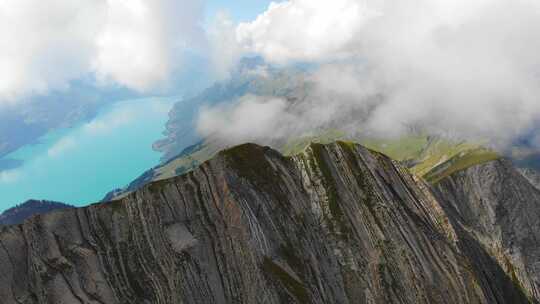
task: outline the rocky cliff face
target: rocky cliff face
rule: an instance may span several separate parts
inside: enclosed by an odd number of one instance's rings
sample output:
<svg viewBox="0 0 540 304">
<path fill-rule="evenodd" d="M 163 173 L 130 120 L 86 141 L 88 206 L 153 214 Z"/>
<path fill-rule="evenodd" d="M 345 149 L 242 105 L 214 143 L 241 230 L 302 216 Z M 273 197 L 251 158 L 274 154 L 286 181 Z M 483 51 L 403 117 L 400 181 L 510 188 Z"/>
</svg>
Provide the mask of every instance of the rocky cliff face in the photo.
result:
<svg viewBox="0 0 540 304">
<path fill-rule="evenodd" d="M 451 176 L 442 181 L 435 186 L 436 195 L 455 226 L 467 232 L 468 235 L 478 240 L 497 261 L 505 271 L 527 294 L 529 298 L 540 299 L 540 190 L 506 160 L 499 160 L 489 163 L 472 167 Z"/>
<path fill-rule="evenodd" d="M 540 173 L 538 170 L 531 168 L 517 168 L 518 172 L 519 172 L 534 186 L 540 190 Z"/>
<path fill-rule="evenodd" d="M 387 157 L 356 145 L 341 142 L 328 145 L 311 145 L 302 154 L 287 158 L 268 148 L 247 144 L 225 151 L 186 175 L 150 184 L 118 201 L 36 216 L 17 226 L 3 227 L 0 233 L 0 298 L 6 303 L 528 303 L 535 277 L 518 276 L 517 280 L 501 267 L 499 256 L 492 256 L 485 245 L 500 235 L 502 244 L 526 245 L 527 237 L 535 238 L 523 225 L 537 223 L 537 218 L 507 229 L 520 232 L 518 237 L 509 239 L 503 228 L 494 228 L 493 221 L 503 218 L 513 219 L 517 211 L 499 209 L 499 204 L 486 208 L 486 223 L 476 224 L 454 199 L 463 198 L 454 179 L 440 181 L 434 197 L 427 184 L 414 178 Z M 511 257 L 507 263 L 523 261 L 527 265 L 539 259 L 520 259 Z M 454 195 L 446 200 L 435 199 L 439 195 Z M 468 173 L 461 184 L 475 176 Z M 530 208 L 524 197 L 520 204 Z"/>
</svg>

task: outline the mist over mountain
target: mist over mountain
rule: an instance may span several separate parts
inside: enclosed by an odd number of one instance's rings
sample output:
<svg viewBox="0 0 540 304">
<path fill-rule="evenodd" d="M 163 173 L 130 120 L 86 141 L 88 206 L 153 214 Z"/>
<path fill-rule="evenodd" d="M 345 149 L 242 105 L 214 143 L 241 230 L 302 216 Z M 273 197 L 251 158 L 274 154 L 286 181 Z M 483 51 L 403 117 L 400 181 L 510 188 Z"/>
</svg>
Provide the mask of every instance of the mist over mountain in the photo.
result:
<svg viewBox="0 0 540 304">
<path fill-rule="evenodd" d="M 227 79 L 218 82 L 204 90 L 175 104 L 169 115 L 169 120 L 166 126 L 165 138 L 155 143 L 153 148 L 164 153 L 163 159 L 166 161 L 180 153 L 185 148 L 196 143 L 207 135 L 197 130 L 196 128 L 200 115 L 212 107 L 233 104 L 240 98 L 246 95 L 278 96 L 279 97 L 286 96 L 304 85 L 304 69 L 297 67 L 276 68 L 269 65 L 260 57 L 243 57 Z"/>
<path fill-rule="evenodd" d="M 471 304 L 540 303 L 540 4 L 531 0 L 333 0 L 243 1 L 199 0 L 124 0 L 70 1 L 5 0 L 0 9 L 0 200 L 26 201 L 0 214 L 0 299 L 7 304 L 82 303 L 86 304 L 261 303 Z M 31 197 L 70 202 L 78 207 L 54 201 L 24 200 Z M 101 202 L 90 203 L 110 189 Z"/>
<path fill-rule="evenodd" d="M 249 96 L 235 107 L 210 109 L 201 119 L 200 130 L 205 134 L 223 132 L 223 138 L 238 134 L 249 138 L 250 134 L 240 134 L 249 131 L 236 116 L 247 111 L 257 114 L 259 120 L 276 123 L 256 128 L 254 136 L 275 134 L 277 124 L 279 133 L 299 129 L 309 130 L 355 111 L 370 112 L 354 127 L 387 135 L 400 135 L 411 126 L 421 125 L 432 132 L 442 132 L 464 138 L 486 139 L 501 149 L 524 135 L 535 138 L 540 107 L 537 100 L 539 84 L 538 69 L 540 61 L 540 30 L 538 5 L 535 1 L 477 0 L 469 1 L 421 0 L 405 3 L 390 0 L 378 1 L 362 1 L 342 0 L 326 3 L 301 0 L 294 0 L 272 5 L 255 20 L 239 24 L 234 31 L 239 52 L 252 52 L 262 55 L 269 63 L 286 64 L 297 62 L 315 62 L 321 67 L 311 75 L 318 92 L 308 103 L 307 110 L 299 113 L 287 106 L 285 100 L 268 96 Z M 214 112 L 224 111 L 225 115 L 218 120 Z"/>
</svg>

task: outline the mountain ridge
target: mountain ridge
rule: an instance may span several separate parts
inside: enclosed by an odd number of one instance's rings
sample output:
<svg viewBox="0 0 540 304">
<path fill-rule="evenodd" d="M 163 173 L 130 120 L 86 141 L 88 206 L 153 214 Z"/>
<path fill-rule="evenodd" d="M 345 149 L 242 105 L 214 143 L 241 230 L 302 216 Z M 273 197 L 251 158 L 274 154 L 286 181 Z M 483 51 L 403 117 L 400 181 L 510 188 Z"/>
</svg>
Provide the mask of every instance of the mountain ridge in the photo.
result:
<svg viewBox="0 0 540 304">
<path fill-rule="evenodd" d="M 395 139 L 357 138 L 352 138 L 336 130 L 328 130 L 317 135 L 303 138 L 291 139 L 283 143 L 276 143 L 271 147 L 286 155 L 293 155 L 299 153 L 312 143 L 329 143 L 340 140 L 344 141 L 357 142 L 373 150 L 388 155 L 392 158 L 401 162 L 414 173 L 432 182 L 436 182 L 449 174 L 477 164 L 499 159 L 500 155 L 476 143 L 456 142 L 434 136 L 406 136 Z M 220 151 L 230 146 L 229 142 L 216 138 L 207 138 L 185 149 L 179 154 L 165 162 L 145 172 L 124 188 L 111 191 L 104 197 L 103 201 L 119 198 L 147 183 L 180 175 L 194 169 L 203 162 L 212 158 Z"/>
<path fill-rule="evenodd" d="M 361 301 L 368 303 L 527 303 L 536 301 L 511 278 L 476 238 L 464 233 L 431 192 L 430 186 L 384 155 L 348 142 L 338 142 L 326 145 L 312 144 L 298 155 L 285 157 L 273 149 L 252 144 L 241 145 L 219 152 L 217 156 L 184 175 L 151 183 L 117 201 L 92 205 L 88 207 L 35 216 L 21 225 L 1 228 L 0 239 L 5 248 L 0 252 L 0 265 L 6 274 L 0 278 L 0 294 L 7 303 L 16 303 L 24 299 L 30 303 L 230 303 L 354 303 Z"/>
</svg>

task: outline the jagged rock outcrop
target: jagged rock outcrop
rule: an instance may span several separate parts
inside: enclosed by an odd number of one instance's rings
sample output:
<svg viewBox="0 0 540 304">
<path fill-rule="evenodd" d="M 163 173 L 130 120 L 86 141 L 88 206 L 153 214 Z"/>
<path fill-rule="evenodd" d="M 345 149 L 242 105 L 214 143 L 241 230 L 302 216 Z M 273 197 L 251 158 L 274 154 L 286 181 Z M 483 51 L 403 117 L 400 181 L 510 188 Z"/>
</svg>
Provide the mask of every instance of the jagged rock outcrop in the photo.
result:
<svg viewBox="0 0 540 304">
<path fill-rule="evenodd" d="M 389 158 L 356 145 L 340 142 L 329 145 L 311 145 L 302 154 L 287 158 L 272 149 L 249 144 L 228 150 L 183 176 L 152 183 L 120 200 L 79 209 L 60 211 L 34 217 L 17 226 L 3 227 L 0 233 L 0 297 L 3 303 L 321 303 L 529 303 L 526 294 L 461 222 L 434 198 L 427 184 L 416 179 Z"/>
<path fill-rule="evenodd" d="M 477 239 L 496 260 L 517 285 L 525 291 L 529 298 L 540 299 L 540 190 L 531 182 L 535 181 L 526 177 L 516 169 L 506 160 L 498 160 L 461 171 L 443 180 L 434 187 L 436 195 L 455 226 L 465 231 L 471 237 Z"/>
</svg>

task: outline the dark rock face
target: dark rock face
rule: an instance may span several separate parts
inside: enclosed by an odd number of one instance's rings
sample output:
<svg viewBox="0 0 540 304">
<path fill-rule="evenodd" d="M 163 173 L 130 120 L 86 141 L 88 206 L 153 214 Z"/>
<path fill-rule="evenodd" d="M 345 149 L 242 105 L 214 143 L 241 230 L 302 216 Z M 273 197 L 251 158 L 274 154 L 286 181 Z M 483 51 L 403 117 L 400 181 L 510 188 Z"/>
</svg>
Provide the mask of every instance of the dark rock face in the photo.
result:
<svg viewBox="0 0 540 304">
<path fill-rule="evenodd" d="M 540 299 L 540 190 L 533 184 L 534 180 L 526 177 L 511 165 L 509 161 L 499 160 L 462 171 L 444 180 L 435 187 L 435 193 L 451 217 L 455 225 L 468 232 L 468 234 L 481 242 L 483 246 L 505 271 L 527 294 L 531 298 Z"/>
<path fill-rule="evenodd" d="M 73 206 L 66 204 L 58 202 L 41 200 L 28 200 L 26 202 L 9 209 L 3 212 L 0 216 L 0 225 L 13 225 L 22 223 L 26 219 L 34 215 L 46 213 L 55 210 L 65 209 L 69 208 L 73 208 Z"/>
<path fill-rule="evenodd" d="M 538 170 L 530 168 L 517 168 L 518 172 L 519 172 L 534 186 L 539 189 L 540 189 L 540 174 Z"/>
<path fill-rule="evenodd" d="M 0 297 L 3 303 L 411 303 L 528 303 L 526 291 L 508 275 L 460 219 L 458 211 L 449 214 L 451 200 L 443 201 L 450 206 L 441 206 L 425 183 L 414 178 L 387 157 L 352 144 L 338 143 L 329 145 L 312 145 L 302 154 L 288 159 L 268 148 L 248 144 L 222 152 L 217 157 L 184 176 L 152 183 L 118 201 L 36 216 L 19 226 L 3 227 L 0 233 Z"/>
</svg>

